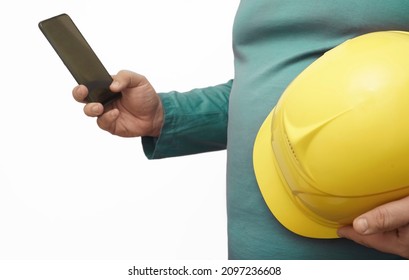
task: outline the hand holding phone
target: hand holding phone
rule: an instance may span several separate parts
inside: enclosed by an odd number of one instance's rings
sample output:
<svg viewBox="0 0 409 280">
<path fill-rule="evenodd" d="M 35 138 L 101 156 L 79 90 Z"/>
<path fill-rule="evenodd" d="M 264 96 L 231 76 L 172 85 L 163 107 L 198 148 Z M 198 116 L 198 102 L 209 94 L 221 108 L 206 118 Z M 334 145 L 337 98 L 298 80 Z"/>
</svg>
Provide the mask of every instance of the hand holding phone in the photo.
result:
<svg viewBox="0 0 409 280">
<path fill-rule="evenodd" d="M 112 82 L 112 78 L 96 55 L 79 30 L 71 19 L 67 14 L 62 14 L 40 22 L 39 27 L 70 72 L 78 84 L 84 84 L 88 89 L 89 93 L 86 102 L 98 102 L 105 105 L 120 97 L 122 93 L 114 93 L 108 88 Z"/>
</svg>

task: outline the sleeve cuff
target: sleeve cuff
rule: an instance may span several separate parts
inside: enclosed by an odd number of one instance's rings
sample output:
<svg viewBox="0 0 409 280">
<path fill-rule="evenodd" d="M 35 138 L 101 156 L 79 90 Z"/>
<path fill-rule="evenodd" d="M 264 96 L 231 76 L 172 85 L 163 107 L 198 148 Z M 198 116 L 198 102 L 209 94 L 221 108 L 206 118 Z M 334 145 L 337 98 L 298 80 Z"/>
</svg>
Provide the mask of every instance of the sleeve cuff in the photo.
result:
<svg viewBox="0 0 409 280">
<path fill-rule="evenodd" d="M 167 152 L 165 147 L 170 147 L 172 140 L 172 129 L 174 126 L 174 110 L 175 106 L 169 93 L 166 94 L 162 93 L 158 93 L 162 103 L 164 112 L 164 123 L 161 129 L 160 136 L 158 137 L 151 137 L 145 136 L 141 138 L 143 149 L 145 156 L 149 159 L 158 159 L 167 157 L 172 156 Z"/>
</svg>

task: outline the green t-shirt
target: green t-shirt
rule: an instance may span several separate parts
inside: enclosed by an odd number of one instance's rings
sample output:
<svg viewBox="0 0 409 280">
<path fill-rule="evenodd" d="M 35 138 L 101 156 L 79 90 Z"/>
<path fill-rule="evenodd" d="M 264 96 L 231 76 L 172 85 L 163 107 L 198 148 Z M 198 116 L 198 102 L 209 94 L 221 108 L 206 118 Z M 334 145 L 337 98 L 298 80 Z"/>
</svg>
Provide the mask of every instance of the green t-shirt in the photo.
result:
<svg viewBox="0 0 409 280">
<path fill-rule="evenodd" d="M 261 195 L 254 175 L 252 157 L 253 143 L 260 126 L 276 103 L 288 84 L 304 69 L 325 52 L 348 39 L 367 32 L 383 30 L 409 30 L 409 4 L 403 0 L 345 0 L 341 1 L 329 0 L 310 0 L 306 1 L 288 0 L 242 0 L 235 19 L 233 34 L 233 47 L 235 58 L 235 78 L 225 84 L 202 89 L 196 89 L 186 93 L 173 92 L 160 94 L 165 109 L 165 121 L 160 137 L 156 139 L 146 137 L 142 139 L 146 155 L 150 158 L 159 158 L 191 154 L 227 148 L 227 198 L 229 259 L 392 259 L 400 257 L 378 252 L 345 239 L 332 239 L 328 240 L 305 238 L 290 232 L 278 223 L 267 207 Z"/>
</svg>

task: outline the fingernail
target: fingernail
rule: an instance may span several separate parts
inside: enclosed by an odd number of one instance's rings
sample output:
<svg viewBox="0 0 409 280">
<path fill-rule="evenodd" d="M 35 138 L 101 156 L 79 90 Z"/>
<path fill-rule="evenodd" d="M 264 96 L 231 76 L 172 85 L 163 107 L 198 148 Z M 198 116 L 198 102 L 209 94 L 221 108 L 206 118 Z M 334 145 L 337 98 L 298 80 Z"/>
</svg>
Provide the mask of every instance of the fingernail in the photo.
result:
<svg viewBox="0 0 409 280">
<path fill-rule="evenodd" d="M 355 230 L 362 234 L 368 233 L 368 228 L 369 228 L 367 219 L 363 218 L 359 218 L 354 222 L 354 226 Z"/>
</svg>

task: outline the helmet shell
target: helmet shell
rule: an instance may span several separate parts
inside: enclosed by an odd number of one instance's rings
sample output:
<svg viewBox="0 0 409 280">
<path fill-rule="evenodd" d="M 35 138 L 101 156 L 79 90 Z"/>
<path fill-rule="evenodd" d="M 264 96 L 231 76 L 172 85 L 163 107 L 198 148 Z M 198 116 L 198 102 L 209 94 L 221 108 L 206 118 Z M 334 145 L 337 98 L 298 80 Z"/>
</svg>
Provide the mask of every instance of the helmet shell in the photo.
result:
<svg viewBox="0 0 409 280">
<path fill-rule="evenodd" d="M 384 31 L 366 34 L 347 41 L 326 53 L 307 68 L 288 86 L 278 103 L 261 128 L 257 137 L 254 152 L 254 165 L 257 179 L 263 196 L 272 212 L 284 226 L 294 232 L 305 236 L 321 238 L 337 237 L 336 229 L 343 225 L 350 224 L 355 217 L 379 205 L 409 195 L 409 33 L 398 31 Z"/>
</svg>

